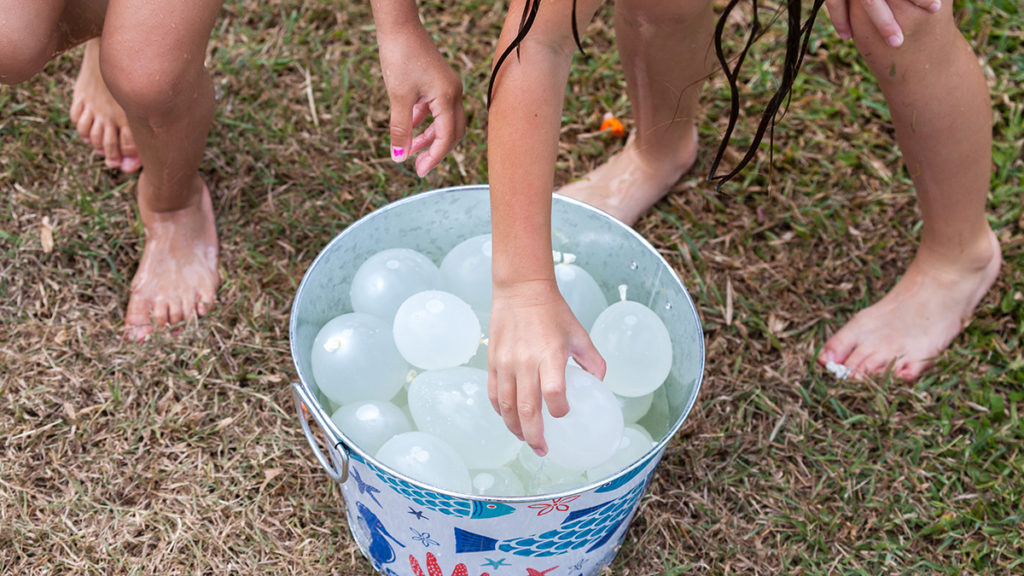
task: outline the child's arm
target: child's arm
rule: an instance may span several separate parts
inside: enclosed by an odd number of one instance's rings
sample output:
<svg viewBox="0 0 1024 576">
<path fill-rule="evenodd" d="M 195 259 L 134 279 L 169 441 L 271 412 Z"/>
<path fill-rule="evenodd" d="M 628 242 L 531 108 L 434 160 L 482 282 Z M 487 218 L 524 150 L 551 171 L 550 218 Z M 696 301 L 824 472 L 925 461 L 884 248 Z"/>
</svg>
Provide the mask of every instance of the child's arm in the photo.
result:
<svg viewBox="0 0 1024 576">
<path fill-rule="evenodd" d="M 562 107 L 574 46 L 571 29 L 572 0 L 547 0 L 540 5 L 535 23 L 520 47 L 518 59 L 515 54 L 506 59 L 497 77 L 489 113 L 488 149 L 493 245 L 493 300 L 490 322 L 488 395 L 510 430 L 541 453 L 546 453 L 540 409 L 542 395 L 552 416 L 559 417 L 568 412 L 564 389 L 564 371 L 570 355 L 585 369 L 603 379 L 606 364 L 558 291 L 553 268 L 551 234 L 551 200 Z M 518 33 L 523 1 L 512 2 L 498 46 L 499 55 Z M 577 0 L 581 27 L 590 20 L 601 0 Z"/>
<path fill-rule="evenodd" d="M 422 177 L 437 165 L 465 133 L 465 116 L 463 108 L 461 78 L 446 62 L 420 21 L 415 0 L 371 0 L 376 29 L 380 62 L 390 101 L 391 118 L 390 125 L 391 151 L 393 160 L 400 162 L 426 148 L 417 158 L 415 164 L 417 174 Z M 434 121 L 421 133 L 414 138 L 413 131 L 430 114 Z"/>
<path fill-rule="evenodd" d="M 850 24 L 849 9 L 850 2 L 858 1 L 862 3 L 871 20 L 890 46 L 895 47 L 902 45 L 904 37 L 902 30 L 895 18 L 889 4 L 893 2 L 910 2 L 919 7 L 932 13 L 938 12 L 941 5 L 941 0 L 825 0 L 829 16 L 837 32 L 841 38 L 848 40 L 852 38 L 852 28 Z"/>
</svg>

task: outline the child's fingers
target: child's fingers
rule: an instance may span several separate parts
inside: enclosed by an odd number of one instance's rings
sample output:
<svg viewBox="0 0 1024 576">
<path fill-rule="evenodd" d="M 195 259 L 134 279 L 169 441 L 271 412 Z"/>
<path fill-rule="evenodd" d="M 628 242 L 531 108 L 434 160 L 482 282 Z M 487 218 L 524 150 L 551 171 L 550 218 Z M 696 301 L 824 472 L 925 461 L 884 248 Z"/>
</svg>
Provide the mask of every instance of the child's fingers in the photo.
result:
<svg viewBox="0 0 1024 576">
<path fill-rule="evenodd" d="M 902 30 L 897 22 L 887 1 L 873 0 L 860 0 L 865 11 L 870 19 L 890 47 L 898 47 L 902 45 L 904 37 Z"/>
<path fill-rule="evenodd" d="M 402 162 L 408 157 L 412 142 L 413 118 L 414 107 L 412 102 L 405 102 L 400 100 L 392 99 L 391 105 L 390 132 L 391 158 L 396 162 Z"/>
<path fill-rule="evenodd" d="M 516 380 L 514 374 L 510 371 L 502 371 L 498 376 L 497 392 L 498 396 L 498 410 L 507 428 L 519 439 L 524 439 L 523 433 L 518 414 Z"/>
<path fill-rule="evenodd" d="M 422 150 L 429 147 L 433 142 L 436 136 L 434 125 L 430 124 L 424 132 L 414 137 L 411 147 L 410 155 L 418 153 Z"/>
<path fill-rule="evenodd" d="M 602 381 L 606 374 L 606 362 L 588 337 L 586 341 L 582 343 L 572 353 L 573 358 L 583 369 Z"/>
<path fill-rule="evenodd" d="M 418 176 L 424 176 L 439 163 L 451 150 L 459 139 L 456 129 L 455 119 L 452 114 L 444 114 L 436 117 L 430 128 L 434 130 L 434 139 L 428 150 L 419 156 L 416 163 Z"/>
<path fill-rule="evenodd" d="M 826 0 L 825 2 L 829 17 L 838 35 L 844 40 L 848 40 L 852 38 L 852 29 L 850 24 L 848 0 Z"/>
<path fill-rule="evenodd" d="M 567 401 L 565 391 L 565 362 L 546 362 L 542 365 L 540 375 L 541 379 L 540 388 L 544 401 L 551 416 L 558 418 L 565 416 L 570 408 Z"/>
<path fill-rule="evenodd" d="M 517 401 L 517 412 L 523 438 L 534 450 L 540 457 L 547 453 L 547 446 L 543 434 L 543 427 L 541 395 L 541 382 L 539 382 L 539 374 L 532 372 L 517 375 L 516 383 Z"/>
</svg>

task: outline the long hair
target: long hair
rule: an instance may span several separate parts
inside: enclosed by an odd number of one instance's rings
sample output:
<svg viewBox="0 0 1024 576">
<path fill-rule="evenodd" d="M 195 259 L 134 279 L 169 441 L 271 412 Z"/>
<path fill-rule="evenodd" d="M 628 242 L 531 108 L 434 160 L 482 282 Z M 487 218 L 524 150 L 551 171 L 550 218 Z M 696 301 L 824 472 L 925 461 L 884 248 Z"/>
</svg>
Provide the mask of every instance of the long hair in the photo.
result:
<svg viewBox="0 0 1024 576">
<path fill-rule="evenodd" d="M 728 124 L 710 168 L 707 178 L 709 182 L 716 182 L 716 189 L 739 174 L 755 156 L 766 131 L 769 131 L 769 155 L 772 147 L 776 117 L 783 103 L 789 101 L 793 85 L 808 48 L 811 31 L 824 0 L 814 0 L 806 21 L 801 25 L 802 0 L 786 0 L 787 27 L 786 48 L 782 68 L 782 77 L 779 85 L 763 111 L 752 141 L 739 163 L 725 174 L 717 175 L 719 165 L 733 135 L 741 106 L 740 95 L 737 80 L 740 69 L 750 49 L 766 30 L 761 24 L 757 0 L 751 0 L 751 26 L 745 43 L 731 68 L 725 55 L 722 44 L 722 37 L 728 17 L 741 0 L 730 0 L 717 22 L 714 34 L 714 42 L 716 54 L 730 87 L 730 108 Z"/>
<path fill-rule="evenodd" d="M 789 101 L 793 85 L 808 48 L 811 31 L 824 0 L 813 0 L 807 19 L 802 24 L 803 0 L 786 0 L 787 29 L 786 46 L 780 83 L 763 111 L 752 141 L 739 163 L 730 171 L 721 175 L 716 174 L 723 156 L 730 142 L 736 126 L 741 106 L 740 93 L 737 80 L 742 66 L 751 48 L 767 29 L 761 22 L 758 0 L 751 0 L 751 21 L 749 33 L 741 51 L 731 66 L 723 48 L 722 39 L 726 22 L 733 11 L 742 0 L 729 0 L 715 27 L 714 44 L 717 58 L 730 86 L 730 108 L 728 124 L 720 142 L 707 177 L 708 181 L 716 183 L 716 189 L 738 175 L 755 156 L 766 132 L 769 132 L 769 142 L 773 141 L 776 118 L 783 103 Z M 487 96 L 488 109 L 494 97 L 494 85 L 499 70 L 509 56 L 515 51 L 518 57 L 519 46 L 534 23 L 539 9 L 540 0 L 526 0 L 517 35 L 496 61 L 491 73 Z M 575 0 L 572 6 L 572 34 L 577 47 L 585 56 L 579 37 Z"/>
</svg>

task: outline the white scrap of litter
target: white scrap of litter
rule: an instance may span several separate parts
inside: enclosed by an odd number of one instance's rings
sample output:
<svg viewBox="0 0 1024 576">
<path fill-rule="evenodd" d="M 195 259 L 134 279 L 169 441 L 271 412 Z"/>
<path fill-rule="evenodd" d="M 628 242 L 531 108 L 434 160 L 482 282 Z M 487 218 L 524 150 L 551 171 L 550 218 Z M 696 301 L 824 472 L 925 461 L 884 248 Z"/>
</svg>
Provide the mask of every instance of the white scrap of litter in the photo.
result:
<svg viewBox="0 0 1024 576">
<path fill-rule="evenodd" d="M 844 380 L 848 378 L 852 372 L 850 368 L 842 364 L 834 362 L 828 362 L 825 367 L 831 373 L 839 380 Z"/>
</svg>

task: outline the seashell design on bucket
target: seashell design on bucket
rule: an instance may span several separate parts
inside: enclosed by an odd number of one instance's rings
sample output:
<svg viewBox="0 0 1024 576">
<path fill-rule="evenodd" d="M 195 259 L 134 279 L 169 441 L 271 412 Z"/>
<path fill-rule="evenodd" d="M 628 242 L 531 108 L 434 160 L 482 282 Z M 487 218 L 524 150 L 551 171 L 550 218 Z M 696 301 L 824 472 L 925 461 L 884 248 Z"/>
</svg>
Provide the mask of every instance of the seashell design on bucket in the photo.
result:
<svg viewBox="0 0 1024 576">
<path fill-rule="evenodd" d="M 632 229 L 586 204 L 555 195 L 552 208 L 553 248 L 583 257 L 606 291 L 626 283 L 637 300 L 645 302 L 671 330 L 674 362 L 657 406 L 644 425 L 658 441 L 644 456 L 605 480 L 557 493 L 515 497 L 485 497 L 434 488 L 394 471 L 357 446 L 334 425 L 317 395 L 310 365 L 310 347 L 321 326 L 348 307 L 347 297 L 357 263 L 382 249 L 412 244 L 435 261 L 468 236 L 487 233 L 490 224 L 487 186 L 468 186 L 424 192 L 387 205 L 344 229 L 314 260 L 298 288 L 292 309 L 289 337 L 300 382 L 291 387 L 301 424 L 314 455 L 330 476 L 340 483 L 344 504 L 338 511 L 346 516 L 353 539 L 379 574 L 397 576 L 595 576 L 613 561 L 666 447 L 694 405 L 704 370 L 703 332 L 695 306 L 682 282 L 661 255 Z M 311 419 L 320 427 L 328 458 L 309 426 Z"/>
</svg>

